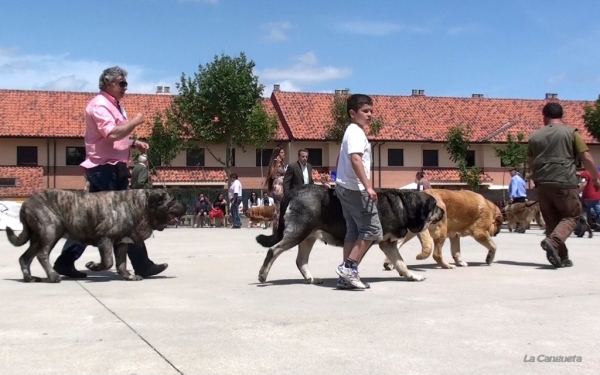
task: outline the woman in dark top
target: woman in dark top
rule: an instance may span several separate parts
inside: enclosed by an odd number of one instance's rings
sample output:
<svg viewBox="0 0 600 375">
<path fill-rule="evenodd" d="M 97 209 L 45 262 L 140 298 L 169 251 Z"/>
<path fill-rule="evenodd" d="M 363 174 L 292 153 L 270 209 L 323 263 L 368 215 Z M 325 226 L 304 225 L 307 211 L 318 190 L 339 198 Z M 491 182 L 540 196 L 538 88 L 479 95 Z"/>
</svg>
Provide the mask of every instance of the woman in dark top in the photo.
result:
<svg viewBox="0 0 600 375">
<path fill-rule="evenodd" d="M 224 198 L 224 194 L 219 194 L 216 200 L 214 201 L 212 211 L 211 209 L 210 216 L 213 221 L 214 219 L 213 225 L 221 227 L 223 226 L 223 220 L 225 216 L 227 203 Z M 219 225 L 217 225 L 217 220 L 218 218 Z"/>
</svg>

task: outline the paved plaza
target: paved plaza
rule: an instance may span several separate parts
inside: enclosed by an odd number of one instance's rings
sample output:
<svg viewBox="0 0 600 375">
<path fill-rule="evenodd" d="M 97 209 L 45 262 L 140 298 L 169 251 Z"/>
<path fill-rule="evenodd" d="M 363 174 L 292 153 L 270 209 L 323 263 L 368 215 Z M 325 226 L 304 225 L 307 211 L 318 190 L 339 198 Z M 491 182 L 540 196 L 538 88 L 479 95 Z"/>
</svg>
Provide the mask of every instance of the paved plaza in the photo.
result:
<svg viewBox="0 0 600 375">
<path fill-rule="evenodd" d="M 471 266 L 447 271 L 437 267 L 431 257 L 421 262 L 415 259 L 421 247 L 415 237 L 401 251 L 411 270 L 428 278 L 422 282 L 402 282 L 395 271 L 383 271 L 383 254 L 376 247 L 369 252 L 360 267 L 362 278 L 373 286 L 367 291 L 336 291 L 334 267 L 341 261 L 341 249 L 317 243 L 308 264 L 314 276 L 325 279 L 322 285 L 306 285 L 295 265 L 296 248 L 282 255 L 274 264 L 266 284 L 258 284 L 257 275 L 267 250 L 256 243 L 255 236 L 271 230 L 169 228 L 147 241 L 150 256 L 156 263 L 169 262 L 169 267 L 161 276 L 137 282 L 122 281 L 113 271 L 94 274 L 82 281 L 65 279 L 59 284 L 22 282 L 18 259 L 27 246 L 16 248 L 8 243 L 5 232 L 0 233 L 0 374 L 140 374 L 277 374 L 591 374 L 600 369 L 600 355 L 597 350 L 600 337 L 600 232 L 593 239 L 570 237 L 569 242 L 574 268 L 551 269 L 539 245 L 543 233 L 536 228 L 525 234 L 509 233 L 505 228 L 496 238 L 498 249 L 493 266 L 484 265 L 486 250 L 469 237 L 462 240 L 463 259 Z M 76 265 L 81 270 L 87 261 L 99 259 L 97 250 L 90 246 Z M 546 356 L 574 356 L 582 362 L 545 363 Z M 36 258 L 32 267 L 33 275 L 46 277 Z M 444 258 L 452 262 L 448 241 L 444 248 Z M 51 255 L 52 263 L 60 253 L 61 240 Z"/>
</svg>

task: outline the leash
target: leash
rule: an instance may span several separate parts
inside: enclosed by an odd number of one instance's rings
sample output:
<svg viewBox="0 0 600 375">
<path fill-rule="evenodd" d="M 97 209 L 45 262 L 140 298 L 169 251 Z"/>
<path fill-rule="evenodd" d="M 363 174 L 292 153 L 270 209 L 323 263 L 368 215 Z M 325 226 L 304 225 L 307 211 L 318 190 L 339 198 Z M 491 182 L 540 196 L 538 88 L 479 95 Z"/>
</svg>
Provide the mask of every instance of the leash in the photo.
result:
<svg viewBox="0 0 600 375">
<path fill-rule="evenodd" d="M 155 172 L 157 178 L 157 182 L 162 185 L 163 189 L 167 190 L 166 184 L 159 176 L 158 170 L 151 160 L 146 154 L 140 154 L 145 156 L 147 160 L 149 165 Z"/>
</svg>

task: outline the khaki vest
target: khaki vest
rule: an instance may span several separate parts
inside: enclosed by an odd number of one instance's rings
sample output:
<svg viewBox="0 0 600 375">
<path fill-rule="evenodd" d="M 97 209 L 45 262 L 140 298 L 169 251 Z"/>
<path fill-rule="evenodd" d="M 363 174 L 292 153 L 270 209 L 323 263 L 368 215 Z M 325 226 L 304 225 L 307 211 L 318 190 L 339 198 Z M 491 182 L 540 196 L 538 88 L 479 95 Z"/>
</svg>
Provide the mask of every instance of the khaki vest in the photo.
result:
<svg viewBox="0 0 600 375">
<path fill-rule="evenodd" d="M 574 128 L 558 124 L 545 125 L 545 127 L 533 133 L 530 137 L 529 142 L 534 158 L 533 164 L 532 179 L 539 185 L 551 186 L 567 188 L 578 188 L 578 179 L 576 175 L 576 158 L 579 156 L 575 154 L 574 143 Z"/>
</svg>

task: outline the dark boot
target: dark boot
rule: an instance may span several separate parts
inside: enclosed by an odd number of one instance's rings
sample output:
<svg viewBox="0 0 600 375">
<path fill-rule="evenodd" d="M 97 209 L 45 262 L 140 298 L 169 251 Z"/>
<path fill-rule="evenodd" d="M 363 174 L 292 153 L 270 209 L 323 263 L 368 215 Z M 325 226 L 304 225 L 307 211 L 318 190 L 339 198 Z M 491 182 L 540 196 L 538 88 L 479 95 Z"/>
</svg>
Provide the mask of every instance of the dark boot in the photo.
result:
<svg viewBox="0 0 600 375">
<path fill-rule="evenodd" d="M 63 252 L 56 260 L 53 267 L 55 271 L 61 275 L 76 279 L 79 278 L 86 278 L 87 274 L 79 271 L 75 268 L 74 264 L 75 260 L 69 252 Z"/>
<path fill-rule="evenodd" d="M 137 275 L 147 278 L 158 274 L 162 272 L 168 268 L 168 264 L 156 264 L 149 259 L 148 256 L 147 250 L 144 243 L 139 245 L 135 244 L 130 244 L 128 247 L 128 256 L 130 260 L 132 267 Z"/>
</svg>

